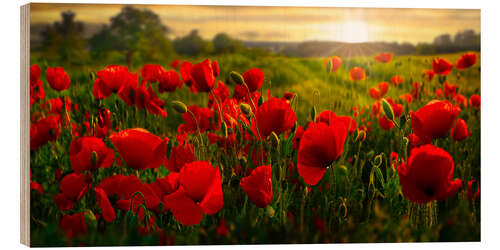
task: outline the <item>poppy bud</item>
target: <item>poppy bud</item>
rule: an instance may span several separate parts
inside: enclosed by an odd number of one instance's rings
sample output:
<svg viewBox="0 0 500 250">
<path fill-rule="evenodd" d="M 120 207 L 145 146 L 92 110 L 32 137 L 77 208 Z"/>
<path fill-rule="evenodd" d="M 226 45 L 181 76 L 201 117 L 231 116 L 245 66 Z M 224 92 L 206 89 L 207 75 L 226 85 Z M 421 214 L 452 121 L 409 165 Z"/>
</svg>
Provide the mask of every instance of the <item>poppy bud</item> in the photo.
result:
<svg viewBox="0 0 500 250">
<path fill-rule="evenodd" d="M 407 144 L 408 146 L 409 140 L 407 137 L 403 137 L 403 142 L 406 148 Z"/>
<path fill-rule="evenodd" d="M 380 154 L 376 156 L 374 160 L 374 165 L 378 167 L 382 164 L 382 155 Z"/>
<path fill-rule="evenodd" d="M 249 105 L 245 103 L 240 103 L 240 108 L 243 114 L 247 116 L 251 116 L 252 112 L 250 105 Z"/>
<path fill-rule="evenodd" d="M 270 133 L 272 134 L 269 136 L 273 145 L 274 146 L 278 147 L 280 143 L 280 141 L 278 137 L 274 131 Z"/>
<path fill-rule="evenodd" d="M 242 166 L 246 166 L 247 162 L 247 158 L 245 156 L 241 156 L 239 159 L 240 163 Z"/>
<path fill-rule="evenodd" d="M 242 75 L 235 71 L 231 71 L 230 73 L 230 77 L 232 81 L 236 84 L 242 84 L 244 83 L 244 79 Z"/>
<path fill-rule="evenodd" d="M 91 156 L 91 162 L 93 167 L 95 167 L 97 165 L 98 159 L 98 155 L 96 151 L 92 151 Z"/>
<path fill-rule="evenodd" d="M 391 106 L 388 101 L 384 98 L 383 100 L 382 98 L 382 106 L 384 113 L 387 117 L 389 120 L 394 121 L 394 112 Z"/>
<path fill-rule="evenodd" d="M 315 121 L 316 115 L 316 108 L 313 106 L 311 110 L 311 117 L 312 121 Z"/>
<path fill-rule="evenodd" d="M 171 102 L 173 109 L 182 114 L 187 112 L 187 107 L 183 102 L 179 101 L 173 101 Z"/>
<path fill-rule="evenodd" d="M 261 95 L 258 100 L 258 106 L 263 105 L 261 104 L 265 101 L 263 101 L 263 96 Z"/>
<path fill-rule="evenodd" d="M 84 219 L 87 229 L 91 229 L 89 231 L 98 229 L 97 228 L 97 220 L 94 214 L 91 210 L 87 209 L 84 212 Z"/>
<path fill-rule="evenodd" d="M 372 157 L 374 155 L 374 151 L 372 150 L 367 153 L 367 157 L 368 159 Z"/>
<path fill-rule="evenodd" d="M 346 167 L 346 166 L 343 165 L 339 167 L 338 166 L 337 171 L 340 175 L 345 176 L 347 175 L 348 171 Z"/>
<path fill-rule="evenodd" d="M 266 215 L 270 218 L 272 218 L 274 216 L 275 212 L 275 211 L 272 206 L 267 206 L 266 209 Z"/>
<path fill-rule="evenodd" d="M 327 73 L 331 72 L 332 68 L 332 61 L 330 60 L 328 60 L 326 67 L 326 71 Z"/>
</svg>

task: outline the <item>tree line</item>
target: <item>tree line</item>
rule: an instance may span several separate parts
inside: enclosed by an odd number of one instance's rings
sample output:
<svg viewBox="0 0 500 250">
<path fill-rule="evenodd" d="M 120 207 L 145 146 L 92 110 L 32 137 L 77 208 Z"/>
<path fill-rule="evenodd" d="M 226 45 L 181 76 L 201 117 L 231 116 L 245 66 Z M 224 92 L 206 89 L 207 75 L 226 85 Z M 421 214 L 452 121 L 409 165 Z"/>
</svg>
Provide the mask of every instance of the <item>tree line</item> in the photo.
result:
<svg viewBox="0 0 500 250">
<path fill-rule="evenodd" d="M 98 64 L 121 63 L 131 67 L 148 63 L 162 63 L 176 58 L 180 55 L 190 57 L 209 56 L 227 53 L 237 53 L 255 56 L 266 55 L 272 52 L 287 56 L 328 56 L 323 54 L 339 46 L 337 42 L 304 42 L 295 44 L 279 46 L 279 50 L 266 47 L 245 45 L 239 40 L 231 37 L 225 33 L 217 33 L 212 40 L 206 40 L 201 37 L 198 30 L 193 30 L 185 36 L 171 40 L 167 37 L 172 32 L 170 28 L 163 24 L 159 16 L 149 9 L 138 9 L 131 6 L 125 6 L 118 15 L 110 17 L 110 23 L 104 25 L 89 38 L 85 38 L 85 23 L 76 20 L 76 14 L 71 11 L 65 11 L 61 13 L 61 20 L 47 26 L 41 33 L 41 41 L 37 44 L 32 44 L 32 52 L 37 53 L 46 60 L 56 62 L 61 65 L 85 65 L 89 63 Z M 433 43 L 420 43 L 416 45 L 409 43 L 395 43 L 382 42 L 364 43 L 370 47 L 400 55 L 409 54 L 424 54 L 445 53 L 468 50 L 480 51 L 480 35 L 471 30 L 466 30 L 456 33 L 453 38 L 450 34 L 444 34 L 436 37 Z"/>
</svg>

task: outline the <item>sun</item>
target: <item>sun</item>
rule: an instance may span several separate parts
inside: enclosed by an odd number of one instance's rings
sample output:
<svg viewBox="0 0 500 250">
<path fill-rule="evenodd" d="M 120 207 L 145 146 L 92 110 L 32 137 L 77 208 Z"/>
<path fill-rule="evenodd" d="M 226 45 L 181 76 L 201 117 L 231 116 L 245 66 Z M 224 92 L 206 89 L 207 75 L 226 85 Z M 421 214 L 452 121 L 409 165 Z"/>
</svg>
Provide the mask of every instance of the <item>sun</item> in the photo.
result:
<svg viewBox="0 0 500 250">
<path fill-rule="evenodd" d="M 355 43 L 359 43 L 368 41 L 370 37 L 369 32 L 369 28 L 367 24 L 363 21 L 345 21 L 341 23 L 335 28 L 340 32 L 338 34 L 340 35 L 339 39 L 344 42 Z"/>
</svg>

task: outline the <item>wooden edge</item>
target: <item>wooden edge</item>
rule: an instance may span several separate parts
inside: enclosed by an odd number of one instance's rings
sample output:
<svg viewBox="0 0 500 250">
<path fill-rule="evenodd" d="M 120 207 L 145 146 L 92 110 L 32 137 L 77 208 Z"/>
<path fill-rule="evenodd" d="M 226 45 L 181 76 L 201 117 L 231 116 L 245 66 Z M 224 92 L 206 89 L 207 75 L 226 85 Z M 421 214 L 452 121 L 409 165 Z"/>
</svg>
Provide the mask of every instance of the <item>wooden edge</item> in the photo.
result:
<svg viewBox="0 0 500 250">
<path fill-rule="evenodd" d="M 29 100 L 30 100 L 29 93 L 30 90 L 29 85 L 30 49 L 30 4 L 21 5 L 20 22 L 20 57 L 20 74 L 20 111 L 21 115 L 20 154 L 21 181 L 20 194 L 20 218 L 20 228 L 21 234 L 20 239 L 21 243 L 27 246 L 30 246 L 30 181 L 29 168 L 30 170 L 29 131 L 30 124 L 29 115 L 30 111 Z"/>
</svg>

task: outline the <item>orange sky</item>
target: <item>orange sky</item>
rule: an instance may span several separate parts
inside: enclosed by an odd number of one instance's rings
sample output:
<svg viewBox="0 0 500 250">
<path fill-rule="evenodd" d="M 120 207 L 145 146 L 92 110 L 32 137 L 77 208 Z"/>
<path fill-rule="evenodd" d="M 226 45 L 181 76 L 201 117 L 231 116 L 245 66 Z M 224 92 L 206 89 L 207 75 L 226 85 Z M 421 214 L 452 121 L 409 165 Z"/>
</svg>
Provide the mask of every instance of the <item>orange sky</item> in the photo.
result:
<svg viewBox="0 0 500 250">
<path fill-rule="evenodd" d="M 416 42 L 432 42 L 435 36 L 445 33 L 454 34 L 458 31 L 466 29 L 472 29 L 480 33 L 480 10 L 428 9 L 391 9 L 375 8 L 275 7 L 205 6 L 166 5 L 133 5 L 138 8 L 149 8 L 159 15 L 162 20 L 172 31 L 171 38 L 185 35 L 193 29 L 198 29 L 201 36 L 210 40 L 216 33 L 225 32 L 232 36 L 242 40 L 265 41 L 289 41 L 326 40 L 350 42 L 381 41 Z M 110 18 L 119 13 L 123 5 L 87 4 L 31 4 L 31 23 L 47 23 L 59 20 L 61 11 L 70 10 L 74 11 L 78 20 L 91 23 L 108 23 Z"/>
</svg>

